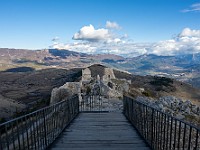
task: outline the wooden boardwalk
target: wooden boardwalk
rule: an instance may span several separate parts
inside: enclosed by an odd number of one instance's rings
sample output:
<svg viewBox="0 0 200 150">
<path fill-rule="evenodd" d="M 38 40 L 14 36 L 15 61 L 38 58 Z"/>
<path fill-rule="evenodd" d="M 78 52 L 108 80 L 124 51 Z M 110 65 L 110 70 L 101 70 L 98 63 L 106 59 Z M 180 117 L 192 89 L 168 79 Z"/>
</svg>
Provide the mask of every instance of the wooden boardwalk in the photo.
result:
<svg viewBox="0 0 200 150">
<path fill-rule="evenodd" d="M 80 113 L 79 115 L 71 124 L 52 145 L 49 149 L 52 150 L 107 150 L 149 150 L 148 146 L 144 142 L 132 126 L 126 119 L 122 113 L 118 112 L 114 112 L 112 113 Z"/>
</svg>

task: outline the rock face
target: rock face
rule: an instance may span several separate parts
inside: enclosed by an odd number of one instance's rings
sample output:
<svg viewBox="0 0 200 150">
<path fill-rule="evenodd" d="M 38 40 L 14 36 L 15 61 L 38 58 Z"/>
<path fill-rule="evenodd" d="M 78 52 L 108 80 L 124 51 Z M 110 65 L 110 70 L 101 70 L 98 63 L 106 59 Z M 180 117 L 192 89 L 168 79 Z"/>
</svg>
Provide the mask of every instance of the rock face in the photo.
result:
<svg viewBox="0 0 200 150">
<path fill-rule="evenodd" d="M 81 83 L 79 82 L 68 82 L 62 86 L 58 88 L 54 88 L 52 91 L 51 96 L 50 104 L 52 104 L 56 103 L 65 99 L 67 99 L 71 97 L 76 94 L 79 94 L 80 96 L 81 90 Z"/>
<path fill-rule="evenodd" d="M 194 104 L 189 100 L 184 100 L 171 96 L 167 96 L 163 97 L 160 97 L 160 98 L 156 100 L 151 98 L 145 97 L 137 97 L 136 100 L 140 101 L 150 106 L 160 110 L 171 115 L 176 117 L 176 118 L 185 120 L 193 123 L 197 125 L 200 125 L 200 106 L 198 106 Z"/>
</svg>

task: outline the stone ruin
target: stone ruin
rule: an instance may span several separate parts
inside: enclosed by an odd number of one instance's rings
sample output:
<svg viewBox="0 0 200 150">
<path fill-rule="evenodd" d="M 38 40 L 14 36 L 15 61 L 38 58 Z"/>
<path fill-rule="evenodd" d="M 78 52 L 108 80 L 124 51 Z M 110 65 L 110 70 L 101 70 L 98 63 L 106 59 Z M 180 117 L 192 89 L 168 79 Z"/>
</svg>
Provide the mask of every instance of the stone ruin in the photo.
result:
<svg viewBox="0 0 200 150">
<path fill-rule="evenodd" d="M 96 77 L 92 77 L 91 74 L 91 70 L 88 68 L 82 70 L 82 77 L 80 82 L 68 82 L 62 86 L 58 88 L 55 88 L 52 90 L 50 103 L 52 104 L 68 98 L 69 98 L 75 94 L 78 94 L 81 102 L 83 94 L 84 95 L 88 95 L 96 93 L 100 91 L 100 94 L 105 97 L 107 98 L 111 98 L 118 99 L 123 97 L 123 93 L 129 91 L 129 87 L 130 81 L 129 81 L 125 79 L 117 79 L 114 74 L 113 69 L 109 68 L 105 68 L 104 71 L 104 75 L 100 77 L 98 74 Z M 98 91 L 96 90 L 98 86 L 101 89 Z"/>
<path fill-rule="evenodd" d="M 81 92 L 81 82 L 68 82 L 66 83 L 62 86 L 58 88 L 54 88 L 51 93 L 50 105 L 51 104 L 53 104 L 58 102 L 72 97 L 73 95 L 78 94 L 79 94 L 79 98 L 81 98 L 80 94 Z"/>
<path fill-rule="evenodd" d="M 90 69 L 88 68 L 84 69 L 82 71 L 82 82 L 90 82 L 92 78 Z"/>
<path fill-rule="evenodd" d="M 107 83 L 111 81 L 111 79 L 115 79 L 115 75 L 114 74 L 113 69 L 109 68 L 105 68 L 104 70 L 104 74 L 102 78 L 102 80 L 105 84 L 109 84 Z"/>
</svg>

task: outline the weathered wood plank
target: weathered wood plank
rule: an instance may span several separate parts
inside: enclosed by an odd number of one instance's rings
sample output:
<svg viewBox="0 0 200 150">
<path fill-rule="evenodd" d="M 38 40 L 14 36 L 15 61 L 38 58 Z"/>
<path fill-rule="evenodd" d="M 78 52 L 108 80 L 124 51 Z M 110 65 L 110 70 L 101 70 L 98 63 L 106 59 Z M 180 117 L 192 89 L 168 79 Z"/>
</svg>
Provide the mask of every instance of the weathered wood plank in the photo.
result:
<svg viewBox="0 0 200 150">
<path fill-rule="evenodd" d="M 66 149 L 75 150 L 111 150 L 149 150 L 148 146 L 144 142 L 133 127 L 130 124 L 123 115 L 123 114 L 115 112 L 116 113 L 82 113 L 77 117 L 69 127 L 70 128 L 65 129 L 61 136 L 55 141 L 49 149 L 54 150 Z"/>
</svg>

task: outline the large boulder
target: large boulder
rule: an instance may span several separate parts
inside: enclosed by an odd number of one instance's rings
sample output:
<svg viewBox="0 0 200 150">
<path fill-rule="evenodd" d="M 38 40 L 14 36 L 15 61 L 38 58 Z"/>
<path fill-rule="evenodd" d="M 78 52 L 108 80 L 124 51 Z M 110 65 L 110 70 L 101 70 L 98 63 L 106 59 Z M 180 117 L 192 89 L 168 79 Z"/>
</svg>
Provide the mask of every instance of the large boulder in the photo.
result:
<svg viewBox="0 0 200 150">
<path fill-rule="evenodd" d="M 56 103 L 65 99 L 68 99 L 72 97 L 73 95 L 78 94 L 80 95 L 81 92 L 80 93 L 81 89 L 81 84 L 78 82 L 68 82 L 62 86 L 58 88 L 54 88 L 51 93 L 51 97 L 50 104 L 52 104 Z M 78 96 L 80 97 L 82 96 Z"/>
</svg>

